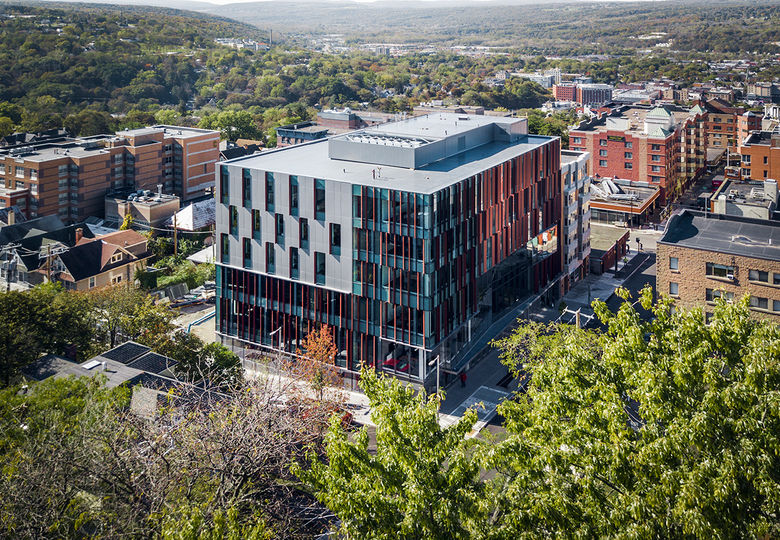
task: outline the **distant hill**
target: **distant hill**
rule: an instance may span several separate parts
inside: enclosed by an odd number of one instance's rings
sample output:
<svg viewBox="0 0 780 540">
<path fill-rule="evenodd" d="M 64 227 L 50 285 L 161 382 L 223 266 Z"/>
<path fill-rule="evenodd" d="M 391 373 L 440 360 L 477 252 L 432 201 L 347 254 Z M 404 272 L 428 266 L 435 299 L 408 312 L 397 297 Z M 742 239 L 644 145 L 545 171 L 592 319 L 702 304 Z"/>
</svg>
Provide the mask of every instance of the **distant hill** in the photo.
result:
<svg viewBox="0 0 780 540">
<path fill-rule="evenodd" d="M 308 2 L 273 2 L 270 10 L 268 2 L 237 3 L 205 9 L 210 13 L 216 13 L 281 33 L 340 34 L 352 42 L 389 42 L 505 46 L 526 48 L 530 52 L 601 53 L 649 47 L 667 40 L 673 49 L 703 51 L 780 51 L 772 42 L 780 40 L 780 2 L 776 0 L 758 2 L 754 0 L 685 0 L 622 2 L 496 0 L 479 2 L 391 2 L 359 3 L 346 1 Z M 657 39 L 637 39 L 655 32 L 666 32 Z"/>
<path fill-rule="evenodd" d="M 126 113 L 135 108 L 147 110 L 152 106 L 166 105 L 182 107 L 198 93 L 197 84 L 204 76 L 209 62 L 216 53 L 215 62 L 229 51 L 215 43 L 215 38 L 244 38 L 265 41 L 268 35 L 253 26 L 213 15 L 146 6 L 104 6 L 89 4 L 27 2 L 23 5 L 5 2 L 0 4 L 0 117 L 6 117 L 4 130 L 8 129 L 8 118 L 19 129 L 30 131 L 68 125 L 68 116 L 77 115 L 95 124 L 94 131 L 108 128 L 109 113 Z M 140 124 L 150 121 L 149 116 L 136 118 Z"/>
</svg>

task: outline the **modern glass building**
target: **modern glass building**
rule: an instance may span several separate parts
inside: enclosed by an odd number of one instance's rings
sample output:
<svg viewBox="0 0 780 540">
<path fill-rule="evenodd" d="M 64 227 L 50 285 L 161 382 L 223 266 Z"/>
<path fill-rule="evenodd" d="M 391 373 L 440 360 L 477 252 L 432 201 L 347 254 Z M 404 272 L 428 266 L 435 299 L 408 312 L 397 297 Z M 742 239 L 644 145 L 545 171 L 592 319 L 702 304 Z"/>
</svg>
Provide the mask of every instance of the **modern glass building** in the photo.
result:
<svg viewBox="0 0 780 540">
<path fill-rule="evenodd" d="M 223 342 L 296 352 L 308 331 L 323 323 L 331 326 L 339 352 L 336 362 L 347 373 L 357 372 L 365 363 L 420 383 L 436 370 L 427 364 L 438 355 L 441 364 L 456 372 L 465 362 L 465 347 L 512 307 L 548 287 L 562 272 L 561 240 L 562 191 L 559 138 L 528 135 L 526 119 L 448 114 L 432 114 L 220 163 L 217 182 L 217 331 Z"/>
</svg>

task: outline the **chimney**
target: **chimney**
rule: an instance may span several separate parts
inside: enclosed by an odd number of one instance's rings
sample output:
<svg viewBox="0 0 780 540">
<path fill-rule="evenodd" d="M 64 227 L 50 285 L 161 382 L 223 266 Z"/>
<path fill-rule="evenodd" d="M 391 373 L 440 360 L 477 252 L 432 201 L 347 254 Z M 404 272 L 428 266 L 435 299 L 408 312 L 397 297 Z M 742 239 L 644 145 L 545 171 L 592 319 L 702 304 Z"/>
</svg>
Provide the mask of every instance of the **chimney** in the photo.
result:
<svg viewBox="0 0 780 540">
<path fill-rule="evenodd" d="M 83 237 L 83 228 L 80 227 L 75 230 L 75 243 L 78 244 Z"/>
<path fill-rule="evenodd" d="M 10 225 L 14 225 L 15 223 L 15 211 L 13 207 L 10 207 L 8 213 L 7 224 Z"/>
<path fill-rule="evenodd" d="M 159 198 L 162 194 L 162 192 L 163 184 L 157 184 L 157 195 Z"/>
</svg>

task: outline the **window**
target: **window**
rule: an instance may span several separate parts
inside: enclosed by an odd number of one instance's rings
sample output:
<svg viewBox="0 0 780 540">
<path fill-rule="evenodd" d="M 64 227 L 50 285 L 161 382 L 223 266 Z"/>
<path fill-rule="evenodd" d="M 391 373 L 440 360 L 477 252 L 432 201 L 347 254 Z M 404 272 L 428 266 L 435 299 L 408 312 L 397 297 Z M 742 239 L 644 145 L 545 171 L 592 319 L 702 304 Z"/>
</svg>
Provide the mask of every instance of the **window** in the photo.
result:
<svg viewBox="0 0 780 540">
<path fill-rule="evenodd" d="M 780 300 L 773 300 L 773 306 L 772 310 L 775 312 L 780 312 Z"/>
<path fill-rule="evenodd" d="M 661 145 L 657 144 L 652 144 L 651 146 L 651 150 L 654 151 L 661 151 Z"/>
<path fill-rule="evenodd" d="M 17 166 L 15 169 L 15 174 L 17 178 L 24 178 L 25 173 L 25 169 L 22 167 Z"/>
<path fill-rule="evenodd" d="M 750 169 L 742 168 L 741 171 L 742 176 L 745 177 L 750 177 L 751 175 L 751 171 Z"/>
<path fill-rule="evenodd" d="M 224 204 L 228 204 L 229 198 L 229 175 L 228 168 L 225 164 L 220 167 L 220 192 L 221 202 Z"/>
<path fill-rule="evenodd" d="M 780 273 L 776 272 L 774 272 L 773 275 L 773 284 L 776 285 L 780 285 Z"/>
<path fill-rule="evenodd" d="M 326 279 L 325 276 L 325 253 L 315 252 L 315 283 L 320 284 L 325 284 Z"/>
<path fill-rule="evenodd" d="M 679 291 L 679 286 L 677 282 L 670 282 L 669 285 L 669 294 L 673 296 L 677 296 Z"/>
<path fill-rule="evenodd" d="M 334 255 L 340 255 L 341 241 L 341 229 L 340 224 L 330 224 L 330 253 Z"/>
<path fill-rule="evenodd" d="M 254 239 L 259 240 L 261 236 L 261 216 L 259 210 L 252 210 L 252 235 Z"/>
<path fill-rule="evenodd" d="M 661 177 L 657 176 L 651 176 L 651 182 L 658 183 L 660 183 L 661 179 Z"/>
<path fill-rule="evenodd" d="M 275 198 L 274 187 L 274 178 L 273 173 L 269 172 L 264 173 L 266 177 L 265 181 L 266 193 L 266 210 L 270 212 L 274 212 L 274 202 Z"/>
<path fill-rule="evenodd" d="M 633 143 L 630 141 L 626 141 L 625 144 L 625 148 L 630 149 L 633 147 Z"/>
<path fill-rule="evenodd" d="M 605 160 L 600 160 L 599 162 L 599 166 L 602 167 L 607 167 L 607 161 Z"/>
<path fill-rule="evenodd" d="M 734 293 L 732 292 L 727 292 L 720 290 L 706 289 L 706 302 L 715 302 L 715 300 L 722 297 L 723 298 L 730 302 L 733 301 Z"/>
<path fill-rule="evenodd" d="M 298 181 L 297 176 L 290 176 L 289 186 L 290 192 L 290 214 L 294 216 L 298 216 L 299 210 L 299 202 L 298 185 Z"/>
<path fill-rule="evenodd" d="M 627 159 L 633 159 L 633 155 L 632 152 L 625 152 L 624 154 L 624 158 Z"/>
<path fill-rule="evenodd" d="M 300 218 L 299 229 L 299 245 L 301 249 L 309 249 L 309 231 L 308 220 L 305 218 Z"/>
<path fill-rule="evenodd" d="M 238 211 L 236 206 L 231 205 L 229 208 L 229 219 L 230 233 L 235 236 L 238 234 Z"/>
<path fill-rule="evenodd" d="M 5 174 L 6 170 L 5 169 L 5 164 L 0 164 L 0 174 Z"/>
<path fill-rule="evenodd" d="M 244 207 L 251 208 L 251 172 L 247 169 L 243 169 L 242 174 L 242 181 L 243 203 Z"/>
<path fill-rule="evenodd" d="M 221 253 L 220 251 L 221 258 L 221 262 L 225 264 L 229 263 L 229 236 L 223 233 L 221 236 Z"/>
<path fill-rule="evenodd" d="M 112 278 L 112 284 L 117 284 L 121 282 L 122 280 L 122 275 L 118 275 L 113 277 Z"/>
<path fill-rule="evenodd" d="M 91 276 L 89 279 L 89 288 L 94 288 L 96 285 L 96 280 L 95 276 Z"/>
<path fill-rule="evenodd" d="M 706 265 L 706 275 L 714 277 L 730 279 L 733 280 L 734 278 L 734 267 L 713 263 L 708 262 Z"/>
<path fill-rule="evenodd" d="M 651 161 L 656 162 L 660 162 L 661 160 L 661 156 L 657 155 L 651 155 Z"/>
<path fill-rule="evenodd" d="M 324 180 L 315 179 L 315 218 L 319 221 L 325 221 L 325 184 Z"/>
<path fill-rule="evenodd" d="M 275 245 L 269 241 L 266 245 L 266 272 L 270 274 L 275 273 Z"/>
<path fill-rule="evenodd" d="M 33 180 L 37 180 L 38 178 L 38 170 L 36 169 L 30 169 L 30 179 Z"/>
<path fill-rule="evenodd" d="M 651 168 L 651 172 L 661 172 L 661 167 L 657 165 L 652 165 Z"/>
<path fill-rule="evenodd" d="M 678 270 L 679 268 L 679 259 L 676 257 L 670 257 L 669 262 L 669 268 L 673 270 Z"/>
<path fill-rule="evenodd" d="M 749 281 L 755 281 L 759 282 L 768 283 L 769 279 L 769 273 L 765 271 L 753 270 L 749 270 Z"/>
<path fill-rule="evenodd" d="M 582 138 L 580 137 L 571 137 L 571 142 L 574 144 L 579 144 L 582 142 Z"/>
<path fill-rule="evenodd" d="M 632 163 L 628 162 L 625 162 L 624 164 L 624 168 L 629 170 L 633 168 L 633 167 Z"/>
<path fill-rule="evenodd" d="M 750 299 L 750 307 L 758 309 L 768 310 L 768 299 L 766 298 L 751 296 Z"/>
<path fill-rule="evenodd" d="M 121 261 L 123 256 L 121 252 L 113 255 L 112 256 L 110 260 L 111 265 L 112 264 Z"/>
<path fill-rule="evenodd" d="M 768 156 L 763 156 L 763 164 L 768 164 Z"/>
<path fill-rule="evenodd" d="M 243 268 L 251 268 L 252 264 L 252 254 L 251 239 L 247 238 L 243 238 L 242 242 L 243 244 Z"/>
<path fill-rule="evenodd" d="M 276 243 L 280 244 L 284 244 L 284 216 L 281 214 L 275 214 L 275 227 Z"/>
<path fill-rule="evenodd" d="M 607 146 L 607 140 L 605 139 L 600 139 L 599 141 L 599 145 L 602 146 Z"/>
<path fill-rule="evenodd" d="M 599 155 L 602 157 L 607 157 L 608 154 L 606 149 L 602 149 L 599 151 Z"/>
<path fill-rule="evenodd" d="M 298 249 L 293 246 L 290 250 L 290 277 L 293 279 L 299 279 L 299 256 Z"/>
<path fill-rule="evenodd" d="M 743 153 L 742 158 L 742 163 L 745 164 L 750 164 L 751 162 L 751 155 L 744 155 Z"/>
</svg>

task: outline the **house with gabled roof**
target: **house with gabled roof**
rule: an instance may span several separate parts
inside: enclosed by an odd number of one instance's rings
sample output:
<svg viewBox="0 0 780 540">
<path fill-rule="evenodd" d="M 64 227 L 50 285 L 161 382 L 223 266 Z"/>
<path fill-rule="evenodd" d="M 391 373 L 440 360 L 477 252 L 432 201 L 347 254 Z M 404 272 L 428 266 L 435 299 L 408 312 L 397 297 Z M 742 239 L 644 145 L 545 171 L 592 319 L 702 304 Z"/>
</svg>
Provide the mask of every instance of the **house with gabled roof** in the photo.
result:
<svg viewBox="0 0 780 540">
<path fill-rule="evenodd" d="M 51 269 L 47 266 L 37 269 L 54 281 L 60 282 L 68 290 L 85 290 L 134 281 L 135 271 L 146 268 L 146 262 L 153 254 L 147 250 L 147 238 L 134 230 L 127 230 L 112 233 L 91 239 L 81 237 L 74 246 L 60 252 L 50 259 Z"/>
</svg>

